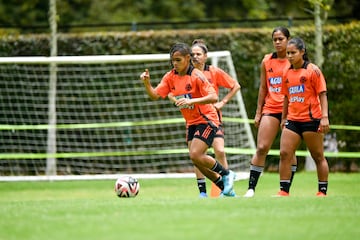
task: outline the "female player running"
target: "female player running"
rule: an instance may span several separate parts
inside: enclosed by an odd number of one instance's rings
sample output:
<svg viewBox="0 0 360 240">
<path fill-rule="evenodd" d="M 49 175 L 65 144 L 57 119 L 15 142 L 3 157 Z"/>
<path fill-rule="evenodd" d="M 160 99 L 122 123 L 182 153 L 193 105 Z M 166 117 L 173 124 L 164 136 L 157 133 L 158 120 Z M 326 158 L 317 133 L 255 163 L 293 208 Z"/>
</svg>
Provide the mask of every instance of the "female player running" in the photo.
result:
<svg viewBox="0 0 360 240">
<path fill-rule="evenodd" d="M 297 148 L 303 139 L 309 151 L 316 164 L 318 180 L 318 189 L 317 196 L 326 196 L 328 184 L 328 176 L 329 170 L 327 161 L 324 156 L 324 149 L 323 142 L 324 134 L 329 131 L 328 104 L 326 92 L 327 92 L 325 79 L 320 69 L 314 64 L 310 63 L 307 54 L 305 44 L 301 38 L 292 38 L 287 45 L 287 57 L 292 66 L 283 74 L 282 93 L 285 95 L 284 100 L 282 120 L 282 131 L 280 145 L 280 164 L 279 168 L 280 176 L 280 190 L 276 196 L 289 196 L 291 173 L 291 162 Z"/>
<path fill-rule="evenodd" d="M 219 88 L 221 87 L 229 89 L 226 95 L 219 101 L 214 104 L 220 118 L 220 124 L 222 121 L 222 117 L 221 110 L 227 102 L 229 102 L 232 98 L 241 88 L 239 83 L 223 70 L 217 67 L 207 64 L 207 57 L 208 49 L 206 45 L 204 40 L 200 39 L 193 40 L 191 51 L 192 49 L 192 63 L 194 67 L 202 71 L 206 77 L 212 84 L 215 89 L 218 96 L 219 96 Z M 212 145 L 215 154 L 215 158 L 226 168 L 228 167 L 224 146 L 224 131 L 221 123 L 217 132 L 214 137 Z M 206 184 L 205 178 L 203 174 L 195 167 L 195 172 L 196 174 L 198 189 L 199 187 L 200 197 L 207 197 Z"/>
<path fill-rule="evenodd" d="M 191 50 L 189 46 L 183 43 L 173 45 L 170 51 L 170 59 L 173 66 L 173 69 L 165 74 L 156 88 L 153 88 L 150 82 L 150 75 L 147 69 L 140 76 L 145 86 L 146 91 L 150 98 L 154 100 L 167 97 L 171 93 L 176 99 L 175 105 L 179 108 L 186 122 L 186 140 L 188 145 L 190 157 L 193 163 L 201 172 L 221 189 L 223 195 L 228 196 L 234 196 L 233 185 L 235 176 L 234 172 L 224 167 L 207 153 L 208 148 L 212 145 L 213 140 L 220 124 L 220 121 L 216 110 L 212 103 L 217 102 L 217 94 L 202 72 L 191 65 Z"/>
<path fill-rule="evenodd" d="M 248 189 L 244 197 L 253 197 L 255 193 L 255 189 L 259 178 L 264 169 L 266 157 L 280 128 L 282 110 L 283 106 L 283 96 L 280 91 L 281 90 L 282 76 L 284 70 L 291 66 L 286 57 L 286 47 L 291 34 L 288 29 L 284 27 L 276 27 L 272 33 L 272 41 L 275 52 L 265 55 L 262 61 L 261 68 L 260 83 L 255 120 L 255 125 L 258 129 L 257 138 L 257 150 L 251 161 Z M 292 161 L 292 173 L 291 182 L 296 170 L 297 161 L 294 154 Z"/>
</svg>

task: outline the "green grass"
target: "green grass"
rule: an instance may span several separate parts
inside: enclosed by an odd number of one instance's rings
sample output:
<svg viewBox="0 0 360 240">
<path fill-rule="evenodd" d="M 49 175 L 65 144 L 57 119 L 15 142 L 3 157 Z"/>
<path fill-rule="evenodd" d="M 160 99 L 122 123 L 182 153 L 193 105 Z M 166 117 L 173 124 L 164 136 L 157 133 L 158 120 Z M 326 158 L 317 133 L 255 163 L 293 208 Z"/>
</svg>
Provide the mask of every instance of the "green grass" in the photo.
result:
<svg viewBox="0 0 360 240">
<path fill-rule="evenodd" d="M 121 199 L 115 196 L 113 189 L 114 181 L 77 181 L 55 182 L 0 182 L 0 240 L 25 239 L 43 240 L 72 239 L 132 239 L 167 239 L 171 240 L 204 239 L 289 239 L 293 240 L 328 239 L 357 239 L 360 235 L 360 192 L 359 188 L 360 174 L 345 174 L 335 173 L 330 175 L 328 198 L 318 198 L 314 196 L 317 190 L 316 173 L 298 173 L 295 177 L 290 198 L 271 198 L 278 190 L 278 174 L 265 173 L 260 179 L 255 198 L 249 199 L 242 198 L 198 199 L 198 194 L 194 179 L 164 179 L 158 180 L 140 179 L 141 188 L 138 197 L 131 199 Z M 247 181 L 235 182 L 235 189 L 239 196 L 246 191 Z"/>
</svg>

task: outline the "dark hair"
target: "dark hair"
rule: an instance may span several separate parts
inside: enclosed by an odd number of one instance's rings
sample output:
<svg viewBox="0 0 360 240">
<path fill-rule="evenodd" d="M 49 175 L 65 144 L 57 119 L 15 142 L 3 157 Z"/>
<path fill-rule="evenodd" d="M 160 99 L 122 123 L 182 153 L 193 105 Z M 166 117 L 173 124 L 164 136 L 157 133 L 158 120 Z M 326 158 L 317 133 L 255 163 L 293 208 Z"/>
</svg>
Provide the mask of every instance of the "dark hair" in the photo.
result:
<svg viewBox="0 0 360 240">
<path fill-rule="evenodd" d="M 199 47 L 203 50 L 204 53 L 207 53 L 208 51 L 208 49 L 204 40 L 202 39 L 195 39 L 192 43 L 192 47 L 198 46 Z"/>
<path fill-rule="evenodd" d="M 272 35 L 272 39 L 274 34 L 274 33 L 278 31 L 282 32 L 287 39 L 291 38 L 290 37 L 290 31 L 285 27 L 280 26 L 278 27 L 277 27 L 273 30 Z"/>
<path fill-rule="evenodd" d="M 170 49 L 170 66 L 173 67 L 172 61 L 171 59 L 174 53 L 176 52 L 180 52 L 182 56 L 184 56 L 188 55 L 192 56 L 191 49 L 186 43 L 175 43 Z M 191 65 L 191 60 L 190 63 Z"/>
<path fill-rule="evenodd" d="M 189 46 L 185 43 L 177 43 L 173 45 L 170 49 L 170 58 L 172 57 L 174 53 L 178 51 L 179 53 L 180 51 L 181 55 L 185 56 L 189 54 L 190 56 L 191 54 L 191 50 Z"/>
<path fill-rule="evenodd" d="M 307 54 L 307 52 L 306 48 L 305 43 L 301 38 L 297 37 L 290 39 L 287 45 L 291 45 L 291 44 L 295 45 L 295 47 L 299 50 L 304 50 L 303 60 L 311 62 L 310 61 L 310 60 Z"/>
</svg>

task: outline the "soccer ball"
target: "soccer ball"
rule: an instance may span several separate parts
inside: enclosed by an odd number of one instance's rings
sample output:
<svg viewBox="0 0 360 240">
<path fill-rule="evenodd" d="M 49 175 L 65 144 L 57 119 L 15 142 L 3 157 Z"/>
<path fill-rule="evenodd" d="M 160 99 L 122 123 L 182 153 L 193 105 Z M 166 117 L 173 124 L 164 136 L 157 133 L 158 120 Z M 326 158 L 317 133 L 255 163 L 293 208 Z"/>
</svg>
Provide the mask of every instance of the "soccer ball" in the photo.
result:
<svg viewBox="0 0 360 240">
<path fill-rule="evenodd" d="M 121 198 L 129 198 L 137 196 L 137 193 L 138 195 L 140 189 L 140 185 L 137 179 L 130 176 L 122 176 L 118 178 L 115 184 L 115 188 L 114 189 L 117 196 Z"/>
</svg>

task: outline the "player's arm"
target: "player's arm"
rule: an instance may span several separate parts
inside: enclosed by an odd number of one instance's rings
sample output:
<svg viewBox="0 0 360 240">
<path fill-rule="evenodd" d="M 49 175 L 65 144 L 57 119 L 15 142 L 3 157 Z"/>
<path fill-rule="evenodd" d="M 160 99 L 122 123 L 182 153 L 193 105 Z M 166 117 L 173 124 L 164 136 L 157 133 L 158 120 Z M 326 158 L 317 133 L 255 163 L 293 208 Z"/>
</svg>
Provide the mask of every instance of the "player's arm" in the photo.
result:
<svg viewBox="0 0 360 240">
<path fill-rule="evenodd" d="M 287 95 L 284 95 L 283 108 L 282 113 L 282 117 L 280 125 L 281 129 L 285 126 L 285 123 L 287 119 L 288 111 L 288 107 L 289 103 Z"/>
<path fill-rule="evenodd" d="M 234 81 L 234 85 L 226 95 L 224 96 L 222 100 L 214 104 L 215 108 L 219 110 L 232 99 L 235 94 L 239 91 L 241 87 L 239 83 L 235 80 Z"/>
<path fill-rule="evenodd" d="M 329 131 L 329 127 L 328 110 L 328 106 L 327 93 L 324 91 L 319 94 L 320 103 L 321 107 L 322 115 L 320 122 L 319 131 L 323 133 L 327 133 Z"/>
<path fill-rule="evenodd" d="M 150 74 L 148 69 L 144 69 L 146 70 L 140 75 L 140 79 L 142 80 L 145 87 L 145 89 L 147 93 L 152 100 L 156 100 L 160 97 L 152 86 L 150 80 Z"/>
<path fill-rule="evenodd" d="M 194 77 L 196 77 L 196 83 L 198 87 L 201 97 L 188 99 L 189 98 L 185 98 L 177 100 L 176 105 L 180 104 L 184 105 L 205 104 L 209 104 L 216 103 L 218 100 L 218 96 L 213 86 L 212 85 L 201 71 L 197 69 L 194 69 Z"/>
<path fill-rule="evenodd" d="M 184 106 L 191 106 L 195 104 L 209 104 L 217 102 L 218 98 L 218 97 L 215 91 L 214 91 L 205 96 L 196 98 L 182 98 L 175 100 L 175 106 L 179 106 L 177 107 Z"/>
<path fill-rule="evenodd" d="M 201 94 L 202 97 L 189 99 L 191 100 L 190 101 L 189 105 L 198 104 L 212 104 L 217 102 L 218 100 L 218 96 L 215 90 L 215 89 L 202 72 L 196 69 L 197 73 L 197 84 L 200 90 Z"/>
<path fill-rule="evenodd" d="M 265 98 L 268 92 L 267 86 L 266 83 L 266 70 L 264 61 L 262 61 L 261 67 L 260 80 L 260 84 L 258 93 L 257 106 L 254 122 L 255 127 L 257 127 L 259 126 L 262 114 L 262 110 L 265 103 Z"/>
<path fill-rule="evenodd" d="M 171 92 L 168 94 L 168 100 L 169 98 L 170 102 L 175 104 L 177 100 Z"/>
<path fill-rule="evenodd" d="M 214 103 L 218 101 L 218 97 L 215 91 L 213 92 L 212 92 L 205 96 L 197 98 L 190 99 L 191 104 L 209 104 Z"/>
</svg>

